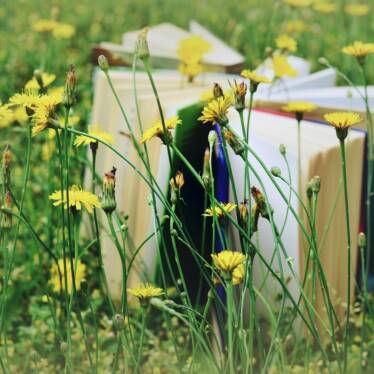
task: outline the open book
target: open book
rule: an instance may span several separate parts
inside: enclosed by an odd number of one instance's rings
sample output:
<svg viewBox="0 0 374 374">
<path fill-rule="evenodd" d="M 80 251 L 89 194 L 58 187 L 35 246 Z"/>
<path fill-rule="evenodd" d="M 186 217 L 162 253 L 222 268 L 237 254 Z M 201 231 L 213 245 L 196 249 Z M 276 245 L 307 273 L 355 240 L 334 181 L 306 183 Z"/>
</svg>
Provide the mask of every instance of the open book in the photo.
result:
<svg viewBox="0 0 374 374">
<path fill-rule="evenodd" d="M 302 146 L 303 154 L 302 191 L 311 177 L 318 175 L 323 179 L 317 210 L 317 234 L 323 244 L 321 256 L 334 297 L 345 297 L 347 284 L 343 276 L 346 272 L 345 241 L 341 234 L 344 230 L 342 192 L 338 197 L 334 218 L 328 232 L 324 234 L 324 228 L 340 184 L 339 146 L 333 128 L 305 120 L 302 126 Z M 129 256 L 155 228 L 153 207 L 149 205 L 150 189 L 131 168 L 126 166 L 104 147 L 100 147 L 97 169 L 101 175 L 113 166 L 118 166 L 117 185 L 117 200 L 119 210 L 129 216 L 128 222 L 132 243 L 128 248 Z M 277 114 L 254 111 L 251 123 L 251 145 L 268 167 L 279 166 L 286 177 L 287 171 L 278 151 L 280 143 L 285 144 L 291 169 L 292 185 L 297 188 L 296 123 L 293 118 Z M 236 77 L 224 74 L 204 73 L 192 84 L 182 83 L 178 72 L 167 70 L 155 71 L 154 76 L 165 116 L 183 113 L 187 122 L 183 125 L 191 128 L 205 126 L 197 122 L 192 125 L 188 122 L 197 107 L 202 108 L 201 95 L 212 88 L 214 82 L 227 88 L 227 80 Z M 98 123 L 115 137 L 115 145 L 140 171 L 146 173 L 128 137 L 122 134 L 128 132 L 123 118 L 102 72 L 97 71 L 95 78 L 95 97 L 91 123 Z M 352 131 L 347 141 L 348 163 L 348 175 L 358 183 L 350 185 L 351 221 L 352 230 L 358 229 L 360 211 L 361 185 L 364 154 L 364 132 Z M 289 275 L 288 264 L 292 262 L 296 274 L 289 286 L 294 298 L 298 297 L 298 282 L 303 276 L 307 246 L 303 240 L 294 218 L 290 214 L 282 236 L 288 255 L 282 254 L 285 276 Z M 133 92 L 133 78 L 131 70 L 110 70 L 111 78 L 137 137 L 141 137 Z M 334 72 L 328 69 L 321 72 L 293 79 L 282 87 L 274 87 L 258 94 L 260 100 L 271 99 L 276 95 L 293 94 L 294 90 L 317 87 L 318 83 L 332 86 L 335 80 Z M 137 71 L 136 80 L 139 113 L 145 130 L 159 120 L 158 108 L 146 74 Z M 157 239 L 152 238 L 139 251 L 139 262 L 130 274 L 128 283 L 130 287 L 141 280 L 146 280 L 153 276 L 156 259 Z M 170 172 L 164 147 L 157 138 L 148 143 L 152 171 L 167 194 Z M 120 261 L 111 240 L 104 236 L 104 260 L 110 286 L 114 296 L 120 294 L 121 276 Z M 287 209 L 257 164 L 256 169 L 263 178 L 277 224 L 282 225 Z M 269 234 L 269 225 L 264 222 L 260 225 L 259 241 L 264 255 L 269 261 L 274 252 L 274 242 Z M 230 157 L 234 168 L 238 186 L 242 185 L 243 163 L 232 153 Z M 269 298 L 275 297 L 279 289 L 273 284 L 275 280 L 268 276 L 265 286 L 269 291 Z M 234 110 L 230 117 L 231 125 L 240 133 L 239 119 Z M 352 272 L 354 272 L 357 258 L 355 240 L 357 235 L 353 230 L 353 257 Z M 185 150 L 194 145 L 193 138 L 200 135 L 191 131 Z M 260 264 L 256 269 L 257 286 L 261 286 L 262 268 Z M 317 311 L 323 316 L 323 305 L 320 294 L 317 298 Z M 302 214 L 298 203 L 293 194 L 291 199 L 294 209 Z M 279 180 L 283 192 L 288 196 L 290 188 Z M 157 211 L 161 218 L 164 212 L 158 204 Z M 234 236 L 234 246 L 238 244 Z M 257 184 L 253 176 L 252 183 Z"/>
<path fill-rule="evenodd" d="M 203 58 L 202 62 L 208 71 L 234 72 L 239 72 L 243 69 L 244 63 L 244 57 L 226 44 L 201 25 L 195 21 L 191 21 L 189 31 L 184 30 L 171 23 L 163 23 L 149 28 L 147 39 L 151 56 L 151 62 L 154 67 L 171 68 L 176 68 L 179 63 L 177 53 L 179 42 L 183 39 L 192 35 L 198 35 L 202 37 L 211 44 L 212 48 Z M 121 59 L 123 65 L 131 66 L 137 39 L 140 30 L 123 33 L 122 44 L 117 44 L 106 42 L 102 42 L 93 48 L 93 60 L 100 54 L 106 54 L 112 61 L 114 56 L 118 56 L 117 61 L 119 65 Z"/>
</svg>

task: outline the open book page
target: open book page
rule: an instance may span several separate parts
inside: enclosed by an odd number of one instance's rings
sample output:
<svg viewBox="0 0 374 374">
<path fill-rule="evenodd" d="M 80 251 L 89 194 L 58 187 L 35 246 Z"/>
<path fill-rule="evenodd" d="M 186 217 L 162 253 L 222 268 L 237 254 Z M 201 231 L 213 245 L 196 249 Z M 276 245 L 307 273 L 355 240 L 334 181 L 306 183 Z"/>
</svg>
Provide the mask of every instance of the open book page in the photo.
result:
<svg viewBox="0 0 374 374">
<path fill-rule="evenodd" d="M 303 121 L 301 134 L 302 154 L 302 174 L 301 179 L 302 191 L 299 191 L 306 205 L 306 197 L 305 192 L 307 183 L 314 175 L 321 176 L 321 189 L 318 196 L 316 227 L 319 240 L 325 236 L 321 250 L 321 262 L 327 274 L 329 286 L 340 295 L 345 295 L 347 284 L 342 278 L 339 269 L 346 269 L 346 239 L 341 236 L 344 232 L 344 204 L 340 195 L 335 209 L 337 213 L 328 231 L 324 234 L 338 189 L 340 176 L 339 145 L 334 131 L 331 127 Z M 269 169 L 273 166 L 278 166 L 287 180 L 287 169 L 279 152 L 279 144 L 285 144 L 287 151 L 287 158 L 290 166 L 293 188 L 298 189 L 297 153 L 297 128 L 295 120 L 291 118 L 253 111 L 251 121 L 250 145 Z M 273 269 L 279 272 L 278 253 L 282 261 L 282 266 L 285 277 L 290 276 L 289 290 L 296 299 L 299 295 L 300 281 L 304 276 L 306 254 L 309 248 L 293 215 L 288 211 L 288 217 L 281 236 L 284 244 L 285 253 L 275 252 L 276 247 L 273 233 L 268 222 L 263 220 L 259 225 L 258 240 L 260 253 L 269 261 L 274 255 Z M 352 274 L 354 274 L 357 259 L 356 240 L 359 224 L 362 170 L 364 146 L 364 133 L 352 131 L 347 141 L 348 163 L 348 174 L 359 183 L 351 187 L 349 196 L 351 209 L 352 245 Z M 250 161 L 264 184 L 264 188 L 274 211 L 274 221 L 280 231 L 283 226 L 287 212 L 287 204 L 254 158 L 250 157 Z M 267 282 L 263 283 L 266 271 L 257 258 L 254 270 L 256 287 L 264 286 L 263 291 L 270 301 L 274 301 L 280 290 L 276 280 L 272 276 L 267 277 Z M 243 195 L 243 163 L 235 154 L 230 155 L 240 200 Z M 240 124 L 237 114 L 233 113 L 230 119 L 231 126 L 240 134 Z M 322 294 L 317 294 L 316 307 L 319 314 L 324 315 Z M 303 212 L 294 194 L 290 201 L 296 213 Z M 289 187 L 280 180 L 276 179 L 287 199 L 289 195 Z M 262 189 L 258 179 L 251 173 L 251 183 Z M 288 265 L 292 264 L 296 277 L 292 273 Z M 307 228 L 305 214 L 302 215 Z M 340 237 L 339 244 L 335 239 Z"/>
</svg>

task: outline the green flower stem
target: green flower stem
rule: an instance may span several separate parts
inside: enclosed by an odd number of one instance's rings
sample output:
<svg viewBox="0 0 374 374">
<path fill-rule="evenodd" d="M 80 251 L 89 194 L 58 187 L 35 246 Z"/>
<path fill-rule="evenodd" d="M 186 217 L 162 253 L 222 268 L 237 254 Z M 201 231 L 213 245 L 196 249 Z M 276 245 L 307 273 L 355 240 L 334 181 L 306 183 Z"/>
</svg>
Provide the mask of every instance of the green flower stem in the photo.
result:
<svg viewBox="0 0 374 374">
<path fill-rule="evenodd" d="M 115 228 L 114 227 L 112 213 L 108 213 L 106 214 L 111 234 L 118 253 L 120 257 L 122 269 L 122 281 L 121 304 L 121 312 L 124 316 L 125 315 L 127 310 L 127 277 L 126 262 L 126 258 L 124 252 L 124 250 L 118 240 Z"/>
<path fill-rule="evenodd" d="M 143 350 L 144 334 L 145 330 L 146 320 L 148 310 L 148 306 L 146 307 L 142 306 L 141 309 L 141 327 L 139 345 L 137 359 L 136 366 L 134 370 L 134 373 L 139 373 L 139 372 L 141 361 Z"/>
<path fill-rule="evenodd" d="M 232 280 L 230 279 L 225 282 L 226 283 L 227 301 L 227 310 L 228 318 L 227 322 L 228 328 L 228 357 L 229 373 L 231 374 L 235 374 L 234 358 L 233 345 L 233 312 L 234 314 L 233 307 L 233 302 L 234 304 L 233 295 L 233 289 Z"/>
<path fill-rule="evenodd" d="M 347 359 L 348 355 L 349 343 L 349 325 L 350 313 L 351 291 L 351 251 L 350 216 L 348 198 L 348 185 L 346 167 L 346 162 L 345 145 L 344 140 L 340 140 L 341 161 L 343 181 L 344 190 L 345 212 L 346 225 L 347 247 L 347 276 L 348 280 L 347 285 L 347 302 L 346 319 L 344 335 L 344 364 L 343 368 L 345 373 L 347 373 Z"/>
<path fill-rule="evenodd" d="M 6 262 L 4 259 L 4 266 L 6 265 L 4 273 L 5 273 L 1 303 L 0 325 L 0 341 L 4 332 L 5 335 L 4 326 L 4 317 L 6 308 L 6 304 L 8 284 L 11 275 L 14 257 L 15 252 L 18 239 L 19 232 L 20 226 L 20 220 L 18 220 L 15 230 L 15 236 L 12 249 L 10 255 L 9 260 L 7 256 L 8 251 L 5 244 L 4 247 L 6 254 L 3 258 L 8 260 Z M 26 152 L 26 164 L 24 177 L 22 186 L 20 203 L 19 208 L 21 214 L 23 210 L 24 203 L 30 171 L 31 148 L 32 128 L 30 123 L 28 127 L 27 145 Z M 3 185 L 4 192 L 5 194 L 5 188 L 10 186 Z"/>
<path fill-rule="evenodd" d="M 298 188 L 299 194 L 302 194 L 302 188 L 301 184 L 302 176 L 301 155 L 301 120 L 299 119 L 297 119 L 297 144 L 298 164 Z"/>
</svg>

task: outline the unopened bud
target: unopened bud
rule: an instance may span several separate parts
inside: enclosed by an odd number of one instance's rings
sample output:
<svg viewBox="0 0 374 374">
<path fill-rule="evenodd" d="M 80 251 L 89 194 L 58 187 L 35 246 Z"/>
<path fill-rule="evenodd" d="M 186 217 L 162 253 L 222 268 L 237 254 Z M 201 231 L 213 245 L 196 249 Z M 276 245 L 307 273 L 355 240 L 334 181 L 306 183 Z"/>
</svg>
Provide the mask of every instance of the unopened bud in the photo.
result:
<svg viewBox="0 0 374 374">
<path fill-rule="evenodd" d="M 3 182 L 5 187 L 9 187 L 10 186 L 11 170 L 11 166 L 12 156 L 11 147 L 8 143 L 5 147 L 3 154 L 2 167 L 3 178 Z"/>
<path fill-rule="evenodd" d="M 118 331 L 122 331 L 124 329 L 125 323 L 124 318 L 123 316 L 119 314 L 115 314 L 113 318 L 113 324 L 117 332 Z"/>
<path fill-rule="evenodd" d="M 223 97 L 224 95 L 223 91 L 221 87 L 218 83 L 214 83 L 213 90 L 213 95 L 215 99 L 216 97 L 216 99 L 220 97 Z"/>
<path fill-rule="evenodd" d="M 1 218 L 0 227 L 3 229 L 8 229 L 12 227 L 12 214 L 8 212 L 4 211 L 3 212 Z M 9 211 L 11 211 L 12 207 L 12 196 L 10 191 L 9 190 L 5 192 L 4 199 L 3 208 Z"/>
<path fill-rule="evenodd" d="M 320 190 L 321 181 L 319 176 L 315 176 L 310 180 L 311 184 L 310 186 L 313 193 L 318 193 Z"/>
<path fill-rule="evenodd" d="M 178 170 L 175 177 L 170 179 L 171 195 L 171 202 L 174 204 L 176 204 L 180 196 L 180 191 L 184 184 L 184 177 L 182 172 Z"/>
<path fill-rule="evenodd" d="M 244 110 L 245 106 L 245 98 L 247 90 L 247 85 L 243 82 L 242 82 L 238 85 L 236 81 L 234 79 L 234 85 L 229 84 L 232 88 L 234 94 L 235 102 L 235 107 L 238 112 L 240 112 Z"/>
<path fill-rule="evenodd" d="M 240 218 L 241 224 L 243 228 L 245 228 L 247 227 L 248 217 L 248 211 L 247 202 L 245 201 L 243 202 L 241 202 L 239 206 Z"/>
<path fill-rule="evenodd" d="M 206 148 L 204 155 L 203 170 L 202 178 L 205 186 L 207 188 L 209 188 L 211 183 L 210 166 L 210 153 L 209 148 Z"/>
<path fill-rule="evenodd" d="M 148 59 L 150 55 L 147 39 L 148 28 L 146 26 L 138 35 L 138 37 L 135 48 L 135 54 L 142 60 Z"/>
<path fill-rule="evenodd" d="M 280 154 L 284 156 L 286 153 L 286 148 L 284 144 L 280 144 L 279 149 Z"/>
<path fill-rule="evenodd" d="M 108 214 L 112 213 L 116 208 L 115 187 L 116 183 L 115 172 L 116 174 L 116 169 L 114 166 L 111 171 L 107 173 L 105 173 L 103 180 L 103 194 L 101 204 L 103 210 Z"/>
<path fill-rule="evenodd" d="M 75 102 L 75 92 L 77 81 L 74 65 L 71 65 L 67 73 L 66 77 L 64 94 L 63 95 L 63 100 L 62 102 L 65 107 L 68 108 L 72 107 Z"/>
<path fill-rule="evenodd" d="M 215 130 L 211 130 L 208 135 L 208 140 L 210 147 L 213 147 L 217 139 L 217 134 Z"/>
<path fill-rule="evenodd" d="M 361 249 L 362 248 L 366 247 L 366 237 L 365 233 L 361 232 L 360 232 L 358 236 L 358 245 Z"/>
<path fill-rule="evenodd" d="M 281 175 L 281 171 L 279 167 L 272 167 L 271 170 L 272 175 L 276 177 L 282 176 Z"/>
<path fill-rule="evenodd" d="M 323 65 L 329 65 L 329 61 L 324 57 L 320 57 L 318 60 L 319 63 Z"/>
<path fill-rule="evenodd" d="M 234 152 L 234 153 L 238 155 L 242 155 L 243 154 L 245 149 L 242 143 L 233 133 L 226 129 L 225 128 L 223 134 L 226 141 L 227 141 Z"/>
<path fill-rule="evenodd" d="M 103 55 L 99 55 L 98 60 L 98 64 L 102 71 L 107 72 L 109 70 L 109 66 L 108 59 Z"/>
</svg>

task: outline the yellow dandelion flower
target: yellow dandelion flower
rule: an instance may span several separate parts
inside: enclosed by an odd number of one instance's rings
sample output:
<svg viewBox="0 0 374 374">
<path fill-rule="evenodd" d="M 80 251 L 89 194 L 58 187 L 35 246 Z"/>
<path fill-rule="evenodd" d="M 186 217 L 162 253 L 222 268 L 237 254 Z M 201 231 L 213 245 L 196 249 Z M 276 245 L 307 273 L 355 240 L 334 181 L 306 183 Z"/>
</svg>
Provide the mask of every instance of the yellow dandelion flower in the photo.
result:
<svg viewBox="0 0 374 374">
<path fill-rule="evenodd" d="M 189 81 L 192 82 L 195 77 L 200 74 L 203 70 L 203 65 L 198 62 L 193 62 L 191 63 L 183 63 L 179 64 L 178 69 L 181 74 L 187 76 Z"/>
<path fill-rule="evenodd" d="M 244 263 L 242 263 L 235 267 L 232 273 L 232 281 L 233 285 L 238 285 L 242 283 L 244 279 L 245 274 L 245 270 Z"/>
<path fill-rule="evenodd" d="M 52 35 L 57 39 L 68 39 L 75 35 L 75 30 L 74 26 L 71 25 L 66 23 L 57 23 L 53 30 L 52 31 Z"/>
<path fill-rule="evenodd" d="M 332 112 L 334 113 L 329 113 L 324 115 L 324 119 L 330 124 L 336 128 L 341 129 L 347 129 L 361 122 L 363 120 L 362 119 L 358 113 L 350 112 Z"/>
<path fill-rule="evenodd" d="M 272 66 L 274 73 L 274 74 L 277 78 L 281 78 L 285 76 L 294 77 L 298 75 L 297 69 L 296 71 L 290 64 L 287 57 L 283 55 L 278 54 L 274 54 L 272 58 Z"/>
<path fill-rule="evenodd" d="M 252 71 L 248 69 L 244 69 L 246 70 L 242 70 L 240 75 L 245 78 L 249 80 L 250 82 L 254 84 L 258 84 L 262 83 L 267 84 L 271 83 L 271 80 L 265 76 L 257 74 L 255 71 Z"/>
<path fill-rule="evenodd" d="M 65 289 L 65 276 L 66 276 L 67 286 L 67 293 L 71 295 L 73 288 L 71 268 L 71 264 L 69 259 L 67 260 L 66 265 L 66 275 L 64 270 L 64 260 L 59 258 L 58 262 L 62 277 L 62 284 L 61 286 L 58 269 L 57 265 L 54 262 L 51 269 L 51 277 L 49 283 L 52 287 L 55 292 L 59 293 L 60 291 Z M 76 271 L 74 272 L 75 276 L 75 281 L 78 292 L 80 290 L 81 282 L 85 278 L 86 272 L 86 266 L 78 259 L 77 264 Z M 74 266 L 74 260 L 73 263 Z"/>
<path fill-rule="evenodd" d="M 32 122 L 33 126 L 32 131 L 32 137 L 38 134 L 48 127 L 50 119 L 53 118 L 57 105 L 60 103 L 59 98 L 60 97 L 56 97 L 47 95 L 42 95 L 39 100 L 40 100 L 39 104 L 33 108 L 34 112 L 32 116 Z"/>
<path fill-rule="evenodd" d="M 295 52 L 297 49 L 297 41 L 293 38 L 285 34 L 281 34 L 275 40 L 277 48 L 291 52 Z"/>
<path fill-rule="evenodd" d="M 214 266 L 220 271 L 232 273 L 235 268 L 240 265 L 243 264 L 246 258 L 244 254 L 240 252 L 228 250 L 224 250 L 216 254 L 212 254 L 211 256 L 213 261 Z"/>
<path fill-rule="evenodd" d="M 14 120 L 18 122 L 20 124 L 22 124 L 28 121 L 28 116 L 24 107 L 22 106 L 16 106 L 13 110 L 13 112 Z"/>
<path fill-rule="evenodd" d="M 183 61 L 186 54 L 190 56 L 192 52 L 196 56 L 200 56 L 200 58 L 206 53 L 212 49 L 212 45 L 202 37 L 198 35 L 193 35 L 180 40 L 177 52 L 178 57 Z"/>
<path fill-rule="evenodd" d="M 214 206 L 214 210 L 213 208 L 207 208 L 204 213 L 203 216 L 209 217 L 213 217 L 214 215 L 220 218 L 234 210 L 236 208 L 236 204 L 228 203 L 224 204 L 221 204 L 221 206 Z"/>
<path fill-rule="evenodd" d="M 43 87 L 47 87 L 48 86 L 56 79 L 56 75 L 43 72 L 41 75 L 42 83 L 43 83 Z M 36 78 L 34 77 L 26 83 L 25 88 L 27 90 L 39 90 L 40 88 L 40 86 Z"/>
<path fill-rule="evenodd" d="M 314 0 L 282 0 L 288 5 L 294 7 L 307 7 L 311 5 L 313 1 Z"/>
<path fill-rule="evenodd" d="M 373 53 L 374 53 L 374 43 L 365 43 L 361 41 L 355 41 L 353 44 L 346 46 L 342 49 L 343 53 L 359 58 L 361 58 Z"/>
<path fill-rule="evenodd" d="M 86 191 L 79 187 L 74 184 L 69 190 L 69 207 L 75 208 L 77 210 L 82 210 L 82 204 L 90 214 L 93 213 L 93 208 L 100 208 L 101 206 L 98 196 L 90 192 Z M 66 210 L 68 208 L 67 203 L 66 189 L 61 194 L 61 189 L 60 191 L 56 191 L 49 196 L 49 199 L 55 201 L 52 205 L 57 206 L 63 204 Z"/>
<path fill-rule="evenodd" d="M 156 287 L 149 283 L 144 283 L 146 284 L 140 284 L 135 288 L 131 288 L 127 289 L 128 293 L 133 296 L 137 297 L 140 301 L 144 301 L 153 297 L 158 297 L 162 295 L 164 293 L 162 289 L 158 287 Z"/>
<path fill-rule="evenodd" d="M 53 20 L 46 20 L 43 19 L 36 21 L 32 26 L 35 31 L 42 33 L 48 33 L 52 31 L 53 31 L 57 24 L 57 22 Z"/>
<path fill-rule="evenodd" d="M 334 3 L 326 1 L 318 1 L 313 4 L 313 9 L 318 12 L 325 13 L 331 13 L 336 11 L 337 7 Z"/>
<path fill-rule="evenodd" d="M 34 90 L 27 89 L 23 92 L 14 94 L 9 100 L 10 104 L 15 105 L 21 106 L 29 108 L 32 108 L 40 104 L 41 100 L 41 96 Z"/>
<path fill-rule="evenodd" d="M 0 128 L 4 128 L 9 126 L 14 120 L 14 116 L 12 110 L 9 109 L 9 105 L 0 105 Z"/>
<path fill-rule="evenodd" d="M 162 125 L 161 121 L 158 121 L 150 128 L 146 130 L 143 134 L 141 139 L 141 143 L 144 143 L 150 140 L 155 137 L 159 137 L 160 139 L 164 141 L 165 140 L 164 135 L 163 125 Z M 165 121 L 165 126 L 167 130 L 175 129 L 178 124 L 179 126 L 182 122 L 181 119 L 177 116 L 173 116 L 171 117 Z"/>
<path fill-rule="evenodd" d="M 101 130 L 99 125 L 92 125 L 88 131 L 88 135 L 94 136 L 103 141 L 107 143 L 112 144 L 114 143 L 114 139 L 112 135 L 108 133 Z M 75 139 L 74 144 L 77 148 L 78 147 L 82 145 L 89 145 L 92 143 L 97 143 L 97 140 L 94 139 L 84 135 L 80 135 Z"/>
<path fill-rule="evenodd" d="M 294 19 L 296 20 L 291 20 L 284 23 L 283 26 L 283 30 L 288 34 L 295 34 L 304 32 L 306 30 L 306 26 L 304 22 L 301 20 Z"/>
<path fill-rule="evenodd" d="M 232 96 L 223 96 L 225 97 L 220 97 L 209 102 L 204 108 L 201 115 L 198 119 L 204 123 L 209 123 L 213 124 L 217 122 L 221 125 L 225 125 L 227 122 L 227 113 L 229 109 L 232 104 Z"/>
<path fill-rule="evenodd" d="M 284 106 L 282 108 L 283 111 L 293 113 L 306 113 L 314 111 L 317 107 L 315 104 L 307 102 L 299 101 L 294 101 L 296 102 L 291 102 Z"/>
<path fill-rule="evenodd" d="M 354 16 L 364 16 L 368 14 L 370 9 L 368 5 L 360 3 L 362 4 L 355 3 L 357 4 L 349 4 L 345 6 L 344 11 L 348 14 Z"/>
</svg>

